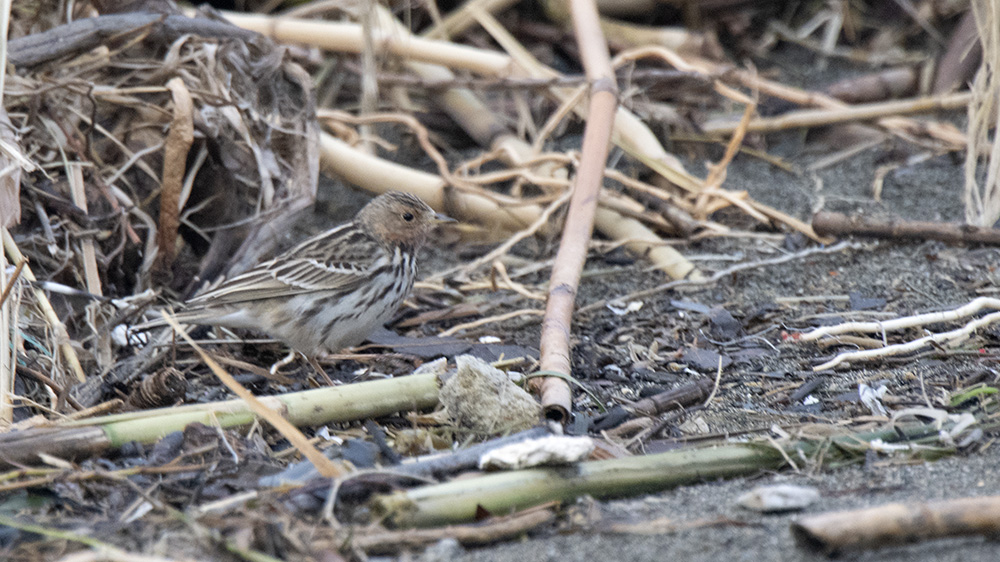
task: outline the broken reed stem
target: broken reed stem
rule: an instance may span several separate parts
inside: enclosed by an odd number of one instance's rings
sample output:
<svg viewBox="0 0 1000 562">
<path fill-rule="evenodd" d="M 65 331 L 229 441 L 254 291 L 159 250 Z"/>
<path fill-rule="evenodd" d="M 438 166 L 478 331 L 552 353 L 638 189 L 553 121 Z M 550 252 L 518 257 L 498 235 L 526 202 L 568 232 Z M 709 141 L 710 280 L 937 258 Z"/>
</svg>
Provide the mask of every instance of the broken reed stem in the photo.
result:
<svg viewBox="0 0 1000 562">
<path fill-rule="evenodd" d="M 493 14 L 502 12 L 512 5 L 516 4 L 518 0 L 479 0 L 474 2 L 466 2 L 456 9 L 452 10 L 439 24 L 432 27 L 424 33 L 424 37 L 431 39 L 447 39 L 468 29 L 476 23 L 475 12 L 485 12 Z"/>
<path fill-rule="evenodd" d="M 813 215 L 812 224 L 817 233 L 824 236 L 843 236 L 848 235 L 900 240 L 905 239 L 928 240 L 937 240 L 953 243 L 972 243 L 1000 245 L 1000 229 L 988 227 L 978 227 L 967 224 L 951 222 L 921 221 L 911 221 L 893 217 L 882 219 L 861 215 L 849 216 L 841 213 L 822 211 Z"/>
<path fill-rule="evenodd" d="M 884 118 L 888 115 L 904 115 L 948 110 L 965 109 L 973 97 L 967 91 L 936 96 L 862 104 L 838 108 L 807 109 L 787 112 L 777 117 L 758 117 L 750 120 L 746 127 L 748 132 L 771 132 L 796 128 L 805 128 L 860 121 L 868 121 Z M 739 123 L 718 121 L 705 123 L 702 129 L 706 135 L 730 135 L 739 128 Z"/>
<path fill-rule="evenodd" d="M 996 536 L 1000 531 L 1000 495 L 917 503 L 892 503 L 871 508 L 809 515 L 801 518 L 791 524 L 791 530 L 796 542 L 810 550 L 830 554 L 851 550 L 882 547 L 909 542 L 946 537 L 977 535 Z"/>
<path fill-rule="evenodd" d="M 506 74 L 512 65 L 511 59 L 502 53 L 443 41 L 393 33 L 391 29 L 374 29 L 372 38 L 379 54 L 390 54 L 406 59 L 439 64 L 454 68 L 467 70 L 486 75 Z M 223 17 L 239 27 L 252 30 L 282 42 L 312 45 L 333 51 L 360 54 L 364 48 L 364 31 L 360 25 L 352 23 L 321 21 L 230 12 L 222 12 Z"/>
<path fill-rule="evenodd" d="M 254 422 L 255 416 L 245 401 L 237 399 L 220 402 L 196 404 L 69 421 L 52 427 L 30 429 L 11 434 L 0 434 L 0 465 L 7 463 L 32 464 L 38 462 L 38 453 L 45 452 L 61 458 L 77 458 L 83 455 L 96 454 L 132 441 L 151 444 L 171 432 L 182 431 L 190 422 L 225 428 L 245 426 Z M 399 412 L 432 408 L 438 404 L 438 383 L 436 375 L 428 374 L 365 382 L 258 398 L 269 408 L 277 411 L 292 424 L 298 426 L 316 426 L 331 423 L 340 423 L 383 416 Z"/>
<path fill-rule="evenodd" d="M 88 237 L 81 239 L 82 257 L 85 282 L 88 292 L 99 296 L 103 295 L 100 276 L 97 266 L 95 246 L 93 238 Z M 83 175 L 83 165 L 79 162 L 67 162 L 66 167 L 67 178 L 73 203 L 82 209 L 85 214 L 89 212 Z"/>
<path fill-rule="evenodd" d="M 616 112 L 618 90 L 596 8 L 592 0 L 570 0 L 575 32 L 583 63 L 590 85 L 590 105 L 583 138 L 580 161 L 558 251 L 555 258 L 549 284 L 548 299 L 540 337 L 540 370 L 557 372 L 569 376 L 572 372 L 570 356 L 570 337 L 576 294 L 591 238 Z M 541 400 L 547 419 L 567 422 L 572 406 L 572 393 L 566 381 L 559 377 L 545 377 L 541 384 Z"/>
<path fill-rule="evenodd" d="M 533 223 L 541 213 L 541 209 L 536 205 L 513 206 L 502 206 L 492 199 L 483 195 L 447 188 L 447 182 L 440 176 L 417 170 L 366 153 L 327 133 L 321 133 L 320 138 L 321 165 L 326 172 L 374 193 L 382 193 L 391 189 L 402 189 L 419 197 L 432 207 L 459 219 L 477 219 L 481 221 L 494 221 L 484 226 L 513 231 L 519 230 Z"/>
<path fill-rule="evenodd" d="M 475 520 L 477 509 L 499 514 L 530 507 L 551 501 L 569 502 L 586 493 L 597 498 L 632 496 L 661 490 L 706 479 L 730 477 L 781 467 L 785 462 L 781 454 L 772 447 L 753 444 L 740 444 L 712 448 L 690 449 L 657 454 L 578 463 L 569 470 L 562 468 L 542 468 L 501 472 L 422 487 L 389 495 L 377 496 L 372 503 L 372 509 L 395 525 L 423 527 Z"/>
<path fill-rule="evenodd" d="M 845 362 L 863 361 L 891 356 L 903 355 L 930 347 L 936 348 L 953 347 L 969 339 L 975 331 L 1000 322 L 1000 312 L 995 312 L 975 319 L 961 327 L 947 332 L 935 333 L 904 343 L 889 345 L 875 349 L 847 352 L 843 352 L 832 359 L 813 368 L 814 371 L 822 371 L 831 369 Z"/>
<path fill-rule="evenodd" d="M 978 297 L 963 306 L 950 310 L 897 318 L 892 320 L 869 322 L 850 322 L 818 328 L 803 334 L 799 337 L 799 341 L 815 341 L 827 336 L 833 336 L 850 332 L 871 333 L 884 333 L 942 323 L 970 317 L 984 310 L 1000 310 L 1000 298 Z"/>
<path fill-rule="evenodd" d="M 34 287 L 33 294 L 42 313 L 52 332 L 53 337 L 63 358 L 78 382 L 86 382 L 86 377 L 81 364 L 70 340 L 67 329 L 56 313 L 47 297 L 42 289 Z M 11 262 L 18 263 L 27 260 L 20 251 L 7 229 L 3 227 L 2 232 L 4 250 Z M 25 265 L 22 273 L 26 280 L 33 282 L 37 281 L 29 265 Z"/>
<path fill-rule="evenodd" d="M 554 501 L 569 502 L 585 494 L 598 498 L 631 496 L 658 491 L 689 483 L 752 474 L 785 467 L 788 458 L 813 458 L 822 453 L 829 460 L 855 460 L 863 457 L 873 441 L 896 442 L 938 441 L 941 427 L 932 423 L 904 426 L 896 424 L 879 431 L 812 440 L 802 440 L 783 443 L 777 448 L 765 442 L 733 443 L 710 447 L 689 448 L 656 454 L 578 463 L 572 467 L 542 468 L 511 471 L 452 481 L 374 497 L 371 508 L 395 525 L 419 527 L 472 521 L 484 510 L 491 513 L 505 513 Z"/>
<path fill-rule="evenodd" d="M 533 509 L 500 517 L 491 517 L 485 521 L 463 525 L 451 526 L 435 529 L 378 530 L 378 527 L 368 529 L 352 529 L 350 544 L 352 548 L 370 554 L 395 554 L 425 549 L 433 544 L 445 539 L 452 539 L 466 547 L 488 545 L 507 540 L 515 540 L 524 536 L 527 532 L 556 521 L 557 515 L 556 510 L 552 507 L 541 506 Z M 344 539 L 338 537 L 336 541 L 315 539 L 309 544 L 315 552 L 326 550 L 333 552 L 341 548 Z"/>
</svg>

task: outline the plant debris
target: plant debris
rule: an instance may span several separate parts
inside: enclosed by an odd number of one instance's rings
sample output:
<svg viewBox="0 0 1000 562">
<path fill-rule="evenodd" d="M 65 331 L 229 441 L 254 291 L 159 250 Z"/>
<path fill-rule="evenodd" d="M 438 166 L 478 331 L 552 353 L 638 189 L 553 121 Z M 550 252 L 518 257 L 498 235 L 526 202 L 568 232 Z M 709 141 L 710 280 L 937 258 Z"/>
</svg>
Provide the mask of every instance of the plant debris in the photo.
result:
<svg viewBox="0 0 1000 562">
<path fill-rule="evenodd" d="M 0 557 L 7 559 L 364 559 L 376 555 L 463 557 L 467 548 L 541 552 L 535 541 L 614 542 L 635 534 L 720 537 L 719 546 L 756 536 L 827 552 L 880 547 L 884 542 L 992 532 L 995 516 L 971 524 L 919 527 L 893 511 L 905 532 L 894 536 L 875 507 L 867 530 L 848 528 L 855 516 L 819 515 L 847 496 L 874 506 L 898 469 L 950 456 L 965 462 L 990 455 L 1000 406 L 997 220 L 1000 216 L 996 124 L 999 14 L 989 1 L 777 5 L 705 3 L 680 9 L 656 2 L 637 12 L 583 1 L 329 4 L 251 4 L 247 13 L 179 9 L 171 2 L 44 1 L 11 7 L 0 118 L 0 322 Z M 371 194 L 407 190 L 460 222 L 436 232 L 412 294 L 385 332 L 338 354 L 306 359 L 253 331 L 179 326 L 137 335 L 149 309 L 168 309 L 356 212 Z M 705 492 L 698 482 L 732 480 L 737 493 L 663 515 L 654 506 Z M 990 498 L 923 504 L 909 504 L 958 518 Z M 862 467 L 862 484 L 834 491 L 847 466 Z M 736 501 L 752 477 L 771 483 Z M 806 511 L 792 526 L 783 511 Z"/>
</svg>

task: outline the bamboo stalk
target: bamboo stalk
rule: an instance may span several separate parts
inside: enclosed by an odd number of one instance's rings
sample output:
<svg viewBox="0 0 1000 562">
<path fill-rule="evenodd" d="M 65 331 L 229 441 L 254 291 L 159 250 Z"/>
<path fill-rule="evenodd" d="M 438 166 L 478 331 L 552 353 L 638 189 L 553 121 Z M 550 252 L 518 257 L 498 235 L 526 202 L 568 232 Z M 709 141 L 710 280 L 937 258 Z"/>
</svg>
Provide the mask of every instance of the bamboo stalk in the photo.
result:
<svg viewBox="0 0 1000 562">
<path fill-rule="evenodd" d="M 571 4 L 576 38 L 590 86 L 590 103 L 581 151 L 581 158 L 559 248 L 555 258 L 550 278 L 547 304 L 540 337 L 540 371 L 569 375 L 572 371 L 570 352 L 571 327 L 576 295 L 592 232 L 616 113 L 618 89 L 604 37 L 600 29 L 596 7 L 591 0 L 572 0 Z M 572 393 L 564 377 L 544 377 L 541 386 L 541 400 L 547 419 L 567 422 L 572 406 Z"/>
<path fill-rule="evenodd" d="M 385 30 L 373 30 L 376 51 L 381 54 L 389 54 L 412 60 L 441 64 L 449 67 L 467 70 L 486 75 L 505 75 L 511 70 L 512 62 L 509 57 L 501 53 L 440 40 L 420 38 L 409 34 L 401 35 Z M 364 33 L 361 26 L 353 23 L 322 21 L 231 12 L 222 12 L 223 16 L 233 24 L 265 35 L 282 42 L 311 45 L 334 51 L 360 54 L 364 48 Z"/>
<path fill-rule="evenodd" d="M 938 96 L 862 104 L 837 108 L 807 109 L 788 112 L 776 117 L 760 117 L 752 119 L 747 126 L 748 132 L 770 132 L 795 128 L 803 128 L 859 121 L 879 120 L 889 115 L 902 115 L 923 113 L 964 108 L 971 102 L 971 94 L 966 92 Z M 737 129 L 739 123 L 730 121 L 707 122 L 702 128 L 706 134 L 729 135 Z"/>
<path fill-rule="evenodd" d="M 87 237 L 81 241 L 82 254 L 81 258 L 84 270 L 85 283 L 88 292 L 99 296 L 103 295 L 99 272 L 97 267 L 96 252 L 93 238 Z M 67 179 L 70 189 L 73 202 L 86 213 L 90 212 L 86 194 L 83 176 L 83 167 L 81 163 L 75 162 L 66 164 Z"/>
<path fill-rule="evenodd" d="M 850 549 L 879 548 L 895 544 L 945 537 L 975 535 L 996 536 L 1000 531 L 1000 496 L 990 496 L 919 503 L 892 503 L 871 508 L 811 515 L 795 521 L 791 526 L 792 533 L 798 543 L 811 550 L 832 554 Z"/>
<path fill-rule="evenodd" d="M 676 451 L 652 455 L 580 463 L 570 468 L 545 468 L 503 472 L 424 487 L 375 498 L 372 509 L 395 525 L 420 527 L 472 521 L 479 509 L 498 515 L 551 501 L 567 502 L 586 494 L 599 498 L 628 496 L 652 492 L 709 478 L 731 477 L 766 469 L 777 469 L 786 462 L 778 449 L 757 445 L 742 444 L 723 447 Z"/>
<path fill-rule="evenodd" d="M 364 152 L 327 133 L 321 133 L 320 140 L 321 164 L 325 172 L 375 193 L 381 193 L 393 189 L 400 189 L 416 195 L 438 210 L 443 211 L 456 218 L 475 218 L 480 221 L 491 220 L 496 222 L 485 225 L 511 231 L 520 230 L 533 223 L 540 216 L 542 209 L 535 205 L 511 206 L 502 206 L 492 199 L 473 193 L 447 189 L 447 182 L 439 176 L 407 167 Z"/>
<path fill-rule="evenodd" d="M 72 458 L 99 453 L 132 441 L 151 443 L 174 431 L 180 431 L 192 422 L 227 428 L 248 425 L 256 419 L 246 401 L 237 400 L 166 408 L 69 421 L 54 427 L 31 429 L 11 434 L 0 434 L 0 464 L 29 464 L 37 461 L 37 455 L 42 452 Z M 401 377 L 304 391 L 260 398 L 262 402 L 296 426 L 315 426 L 330 423 L 340 423 L 382 416 L 402 411 L 427 409 L 437 405 L 438 385 L 436 374 Z"/>
<path fill-rule="evenodd" d="M 393 524 L 404 526 L 427 526 L 471 521 L 484 511 L 501 514 L 553 501 L 570 501 L 585 494 L 599 498 L 620 497 L 649 493 L 698 481 L 752 474 L 765 470 L 775 470 L 785 466 L 791 457 L 812 456 L 822 451 L 827 462 L 863 455 L 872 441 L 879 440 L 886 442 L 937 440 L 940 428 L 932 423 L 907 426 L 895 425 L 880 431 L 839 436 L 832 439 L 794 441 L 786 444 L 740 443 L 711 447 L 677 450 L 651 455 L 585 462 L 570 467 L 533 469 L 496 473 L 377 496 L 371 502 L 372 509 Z"/>
</svg>

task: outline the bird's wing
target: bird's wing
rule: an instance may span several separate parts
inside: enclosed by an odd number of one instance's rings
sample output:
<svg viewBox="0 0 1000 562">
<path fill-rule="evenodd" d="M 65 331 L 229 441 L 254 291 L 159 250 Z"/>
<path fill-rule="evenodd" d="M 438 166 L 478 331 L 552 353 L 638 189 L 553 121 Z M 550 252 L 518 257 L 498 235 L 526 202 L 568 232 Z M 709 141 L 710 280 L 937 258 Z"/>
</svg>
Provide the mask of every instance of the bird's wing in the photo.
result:
<svg viewBox="0 0 1000 562">
<path fill-rule="evenodd" d="M 189 306 L 221 305 L 321 291 L 335 291 L 350 292 L 362 285 L 371 275 L 384 251 L 368 237 L 350 228 L 339 228 L 308 240 L 282 256 L 259 265 L 190 300 Z"/>
</svg>

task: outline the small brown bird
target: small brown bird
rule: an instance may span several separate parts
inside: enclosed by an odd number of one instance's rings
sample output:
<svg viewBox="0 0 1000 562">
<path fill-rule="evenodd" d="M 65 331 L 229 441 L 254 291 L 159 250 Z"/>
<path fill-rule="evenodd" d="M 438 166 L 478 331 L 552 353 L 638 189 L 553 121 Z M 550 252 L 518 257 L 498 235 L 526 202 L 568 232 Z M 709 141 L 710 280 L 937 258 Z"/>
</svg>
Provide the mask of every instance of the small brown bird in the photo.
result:
<svg viewBox="0 0 1000 562">
<path fill-rule="evenodd" d="M 353 220 L 309 239 L 290 250 L 191 299 L 176 316 L 178 322 L 258 330 L 283 341 L 309 357 L 325 352 L 334 353 L 364 341 L 371 332 L 391 317 L 412 289 L 416 273 L 416 255 L 436 224 L 454 220 L 438 214 L 419 198 L 403 192 L 387 192 L 368 203 Z M 163 320 L 155 320 L 138 328 L 144 329 L 164 324 Z"/>
</svg>

